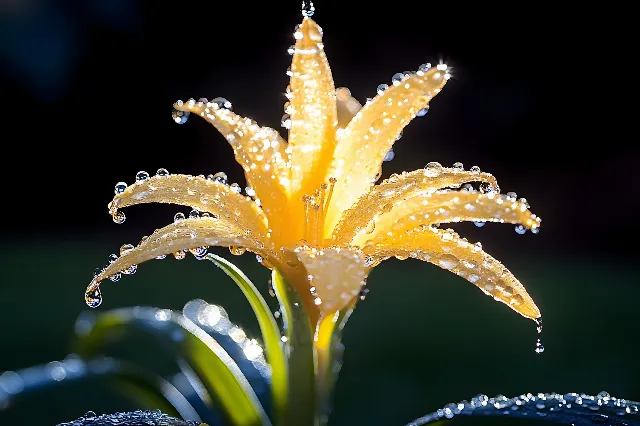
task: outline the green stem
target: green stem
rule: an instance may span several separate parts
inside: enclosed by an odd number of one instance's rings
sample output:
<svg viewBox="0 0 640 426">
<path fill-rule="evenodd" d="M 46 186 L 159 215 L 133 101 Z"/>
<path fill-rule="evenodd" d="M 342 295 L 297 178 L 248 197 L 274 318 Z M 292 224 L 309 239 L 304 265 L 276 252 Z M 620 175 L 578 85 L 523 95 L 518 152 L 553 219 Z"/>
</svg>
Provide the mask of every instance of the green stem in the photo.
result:
<svg viewBox="0 0 640 426">
<path fill-rule="evenodd" d="M 285 351 L 288 363 L 288 392 L 287 408 L 282 419 L 278 419 L 278 426 L 307 426 L 320 425 L 316 421 L 316 384 L 315 380 L 316 362 L 314 347 L 313 332 L 309 322 L 309 317 L 299 296 L 295 289 L 289 285 L 279 272 L 274 269 L 272 276 L 273 287 L 280 304 L 283 317 L 286 336 Z"/>
</svg>

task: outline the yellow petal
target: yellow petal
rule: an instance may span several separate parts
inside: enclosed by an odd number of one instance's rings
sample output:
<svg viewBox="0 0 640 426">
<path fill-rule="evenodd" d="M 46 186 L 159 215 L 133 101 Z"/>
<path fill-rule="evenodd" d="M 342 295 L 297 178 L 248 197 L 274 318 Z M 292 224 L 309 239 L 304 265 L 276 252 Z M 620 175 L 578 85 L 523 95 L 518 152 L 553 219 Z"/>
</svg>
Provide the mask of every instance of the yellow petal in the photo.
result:
<svg viewBox="0 0 640 426">
<path fill-rule="evenodd" d="M 370 189 L 380 169 L 385 156 L 403 129 L 416 115 L 421 109 L 426 107 L 431 99 L 441 90 L 447 80 L 446 70 L 433 68 L 426 72 L 419 72 L 406 78 L 397 85 L 393 85 L 365 105 L 343 131 L 339 138 L 328 176 L 337 178 L 325 226 L 326 236 L 330 235 L 342 212 L 352 206 L 354 202 Z"/>
<path fill-rule="evenodd" d="M 308 274 L 308 282 L 298 285 L 298 290 L 302 295 L 306 292 L 311 295 L 322 313 L 330 314 L 349 305 L 359 294 L 366 281 L 369 268 L 365 264 L 365 257 L 360 250 L 330 249 L 322 250 L 306 250 L 298 251 L 298 257 L 305 267 Z"/>
<path fill-rule="evenodd" d="M 418 227 L 422 227 L 438 224 L 465 221 L 487 221 L 503 223 L 521 224 L 527 228 L 537 228 L 540 224 L 540 219 L 529 211 L 526 204 L 501 194 L 491 193 L 485 194 L 475 191 L 439 191 L 417 195 L 407 200 L 398 201 L 388 212 L 381 215 L 375 222 L 375 228 L 370 234 L 362 233 L 356 237 L 356 245 L 365 244 L 367 240 L 377 241 L 395 237 L 402 239 L 402 235 Z"/>
<path fill-rule="evenodd" d="M 234 246 L 241 247 L 254 252 L 267 259 L 275 259 L 273 252 L 264 247 L 264 243 L 253 235 L 247 233 L 243 227 L 233 221 L 222 217 L 218 218 L 205 217 L 194 219 L 186 219 L 171 224 L 155 231 L 152 235 L 145 239 L 136 247 L 124 252 L 118 259 L 108 265 L 104 270 L 94 277 L 87 289 L 87 294 L 89 295 L 99 289 L 100 282 L 107 278 L 127 270 L 132 267 L 148 260 L 173 253 L 194 249 L 205 246 Z"/>
<path fill-rule="evenodd" d="M 291 127 L 288 140 L 291 148 L 292 182 L 291 192 L 311 195 L 324 181 L 329 163 L 333 154 L 335 143 L 335 131 L 337 122 L 336 97 L 332 74 L 323 48 L 322 37 L 322 30 L 312 19 L 305 17 L 295 34 L 296 39 L 295 50 L 291 67 L 291 79 L 287 95 L 290 102 Z"/>
<path fill-rule="evenodd" d="M 266 215 L 273 226 L 280 219 L 286 222 L 287 212 L 286 208 L 290 179 L 290 157 L 286 150 L 288 145 L 275 129 L 258 126 L 253 120 L 242 117 L 225 108 L 221 108 L 215 103 L 205 103 L 191 100 L 185 103 L 179 102 L 173 105 L 175 109 L 199 115 L 214 126 L 227 140 L 232 147 L 237 161 L 243 168 L 246 176 L 248 185 L 252 187 L 260 201 Z"/>
<path fill-rule="evenodd" d="M 233 191 L 229 186 L 210 179 L 178 174 L 172 174 L 165 176 L 157 175 L 130 185 L 121 193 L 115 196 L 109 207 L 112 214 L 116 214 L 118 209 L 144 203 L 168 203 L 188 206 L 226 219 L 236 224 L 253 235 L 257 238 L 264 239 L 267 234 L 267 221 L 260 207 L 251 199 Z"/>
<path fill-rule="evenodd" d="M 390 210 L 394 205 L 421 193 L 425 193 L 449 187 L 456 188 L 467 182 L 481 182 L 485 184 L 492 190 L 496 190 L 498 186 L 495 177 L 488 173 L 474 172 L 453 168 L 445 168 L 433 166 L 408 173 L 404 172 L 400 175 L 395 174 L 385 180 L 359 199 L 352 207 L 344 212 L 334 230 L 332 239 L 335 244 L 341 244 L 351 242 L 358 232 L 362 231 L 366 234 L 373 232 L 377 217 Z"/>
<path fill-rule="evenodd" d="M 337 111 L 338 125 L 338 132 L 346 127 L 353 118 L 360 110 L 362 106 L 359 101 L 352 96 L 350 91 L 345 87 L 341 87 L 336 90 Z"/>
<path fill-rule="evenodd" d="M 540 317 L 540 311 L 521 283 L 498 261 L 482 250 L 480 245 L 468 243 L 451 230 L 444 230 L 428 227 L 419 229 L 400 238 L 391 237 L 385 240 L 368 246 L 364 249 L 367 254 L 379 259 L 394 256 L 401 258 L 411 257 L 423 260 L 455 273 L 471 282 L 485 293 L 506 304 L 514 310 L 527 318 L 535 319 Z"/>
</svg>

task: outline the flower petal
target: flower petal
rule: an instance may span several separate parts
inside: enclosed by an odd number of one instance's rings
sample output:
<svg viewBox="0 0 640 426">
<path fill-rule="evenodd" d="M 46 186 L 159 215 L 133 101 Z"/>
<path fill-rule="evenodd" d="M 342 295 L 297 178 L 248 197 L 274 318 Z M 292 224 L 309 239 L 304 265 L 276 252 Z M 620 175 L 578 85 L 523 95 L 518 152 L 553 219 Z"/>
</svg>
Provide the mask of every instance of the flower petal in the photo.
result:
<svg viewBox="0 0 640 426">
<path fill-rule="evenodd" d="M 426 72 L 419 72 L 406 78 L 397 85 L 393 85 L 365 105 L 343 131 L 338 141 L 328 175 L 337 179 L 327 217 L 326 228 L 328 237 L 344 210 L 349 208 L 359 198 L 370 189 L 381 167 L 385 156 L 403 129 L 416 115 L 421 109 L 425 108 L 433 97 L 439 92 L 446 82 L 447 75 L 446 70 L 433 68 Z"/>
<path fill-rule="evenodd" d="M 255 238 L 264 239 L 267 234 L 267 221 L 263 212 L 257 204 L 249 198 L 233 191 L 229 186 L 210 179 L 179 174 L 174 174 L 165 176 L 154 176 L 131 185 L 123 192 L 116 195 L 109 206 L 111 214 L 116 215 L 117 209 L 144 203 L 168 203 L 189 206 L 226 219 L 238 225 L 253 234 Z"/>
<path fill-rule="evenodd" d="M 194 219 L 186 219 L 173 223 L 155 231 L 152 235 L 140 242 L 138 246 L 127 251 L 110 264 L 91 281 L 90 287 L 99 285 L 101 281 L 123 271 L 148 260 L 174 253 L 198 248 L 204 246 L 230 246 L 242 247 L 269 259 L 275 259 L 275 254 L 264 246 L 261 240 L 246 232 L 244 227 L 233 221 L 225 218 L 215 218 L 205 217 Z"/>
<path fill-rule="evenodd" d="M 401 239 L 389 238 L 384 241 L 367 246 L 363 251 L 377 259 L 395 256 L 402 258 L 410 257 L 423 260 L 455 273 L 471 282 L 485 293 L 506 304 L 514 310 L 527 318 L 535 319 L 540 317 L 540 311 L 521 283 L 514 277 L 512 273 L 497 260 L 482 250 L 478 244 L 472 244 L 461 238 L 451 230 L 444 230 L 428 227 L 406 234 Z"/>
<path fill-rule="evenodd" d="M 237 161 L 243 167 L 247 180 L 247 184 L 254 189 L 271 224 L 287 215 L 286 207 L 290 181 L 290 156 L 287 152 L 287 143 L 274 128 L 260 127 L 252 119 L 244 118 L 225 108 L 221 108 L 215 103 L 205 103 L 192 100 L 185 103 L 179 102 L 173 105 L 175 109 L 197 114 L 213 125 L 227 140 L 232 147 Z"/>
<path fill-rule="evenodd" d="M 339 133 L 340 129 L 344 129 L 358 112 L 359 112 L 362 107 L 359 101 L 352 96 L 348 88 L 344 87 L 336 89 L 337 116 L 338 122 L 338 128 L 337 132 Z"/>
<path fill-rule="evenodd" d="M 336 97 L 332 74 L 323 48 L 322 37 L 322 30 L 312 19 L 305 17 L 295 33 L 296 41 L 291 70 L 291 78 L 287 96 L 290 102 L 291 127 L 288 140 L 291 148 L 292 182 L 291 188 L 293 193 L 310 194 L 323 183 L 335 146 L 335 133 L 337 122 Z"/>
<path fill-rule="evenodd" d="M 453 168 L 439 168 L 436 174 L 433 168 L 417 170 L 409 173 L 404 172 L 400 175 L 395 174 L 385 180 L 359 199 L 352 207 L 343 213 L 333 232 L 332 241 L 337 244 L 347 243 L 353 240 L 357 233 L 363 230 L 373 231 L 374 221 L 382 214 L 389 211 L 394 204 L 399 203 L 418 194 L 431 192 L 449 187 L 456 188 L 467 182 L 481 182 L 488 185 L 492 191 L 498 188 L 497 182 L 494 176 L 488 173 L 474 172 Z"/>
<path fill-rule="evenodd" d="M 365 256 L 360 250 L 331 249 L 324 249 L 322 250 L 302 250 L 297 252 L 298 257 L 304 266 L 308 274 L 308 288 L 297 290 L 302 294 L 308 292 L 313 295 L 315 304 L 319 307 L 320 311 L 326 314 L 331 314 L 349 305 L 352 300 L 357 297 L 365 284 L 369 268 L 365 264 Z"/>
<path fill-rule="evenodd" d="M 394 237 L 399 238 L 404 234 L 411 231 L 417 227 L 423 227 L 438 224 L 465 221 L 487 221 L 505 223 L 521 224 L 528 228 L 537 228 L 540 223 L 540 219 L 529 211 L 526 204 L 502 194 L 491 193 L 485 194 L 475 191 L 437 191 L 420 194 L 408 199 L 397 201 L 388 212 L 381 215 L 375 221 L 375 228 L 368 234 L 362 231 L 354 240 L 355 245 L 365 245 L 367 240 L 378 241 Z"/>
</svg>

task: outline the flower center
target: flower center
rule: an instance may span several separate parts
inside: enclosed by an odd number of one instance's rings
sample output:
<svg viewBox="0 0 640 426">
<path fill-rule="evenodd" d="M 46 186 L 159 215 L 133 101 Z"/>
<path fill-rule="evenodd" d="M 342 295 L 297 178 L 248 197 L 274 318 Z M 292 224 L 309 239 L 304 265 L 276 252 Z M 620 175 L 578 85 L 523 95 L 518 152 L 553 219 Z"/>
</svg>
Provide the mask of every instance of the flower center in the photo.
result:
<svg viewBox="0 0 640 426">
<path fill-rule="evenodd" d="M 304 205 L 305 220 L 304 239 L 312 246 L 316 247 L 322 245 L 324 238 L 324 224 L 334 187 L 336 182 L 336 178 L 331 177 L 328 179 L 329 183 L 322 183 L 319 189 L 316 189 L 312 195 L 305 194 L 302 198 Z"/>
</svg>

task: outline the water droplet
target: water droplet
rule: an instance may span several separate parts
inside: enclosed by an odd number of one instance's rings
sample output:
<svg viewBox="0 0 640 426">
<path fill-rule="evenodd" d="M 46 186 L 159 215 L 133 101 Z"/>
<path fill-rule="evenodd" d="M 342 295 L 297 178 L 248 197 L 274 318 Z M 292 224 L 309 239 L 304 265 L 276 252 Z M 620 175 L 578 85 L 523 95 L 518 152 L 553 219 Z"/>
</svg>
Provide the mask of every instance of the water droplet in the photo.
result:
<svg viewBox="0 0 640 426">
<path fill-rule="evenodd" d="M 386 154 L 383 160 L 384 161 L 386 162 L 391 161 L 395 158 L 395 154 L 392 148 L 386 153 Z"/>
<path fill-rule="evenodd" d="M 113 222 L 117 224 L 121 224 L 125 222 L 126 218 L 124 212 L 120 211 L 116 211 L 112 216 Z"/>
<path fill-rule="evenodd" d="M 190 113 L 187 111 L 182 111 L 175 109 L 173 109 L 172 114 L 172 119 L 178 124 L 182 124 L 186 123 L 189 117 Z"/>
<path fill-rule="evenodd" d="M 455 268 L 458 264 L 459 262 L 457 257 L 451 254 L 443 254 L 438 261 L 438 263 L 442 268 L 446 269 L 450 269 Z"/>
<path fill-rule="evenodd" d="M 281 126 L 286 129 L 289 130 L 291 129 L 292 125 L 292 121 L 289 115 L 285 113 L 282 117 L 281 120 Z"/>
<path fill-rule="evenodd" d="M 527 228 L 521 224 L 519 224 L 515 226 L 515 232 L 521 235 L 525 234 L 527 230 Z"/>
<path fill-rule="evenodd" d="M 506 193 L 506 197 L 514 201 L 517 199 L 517 193 L 511 191 Z"/>
<path fill-rule="evenodd" d="M 542 318 L 541 318 L 534 319 L 534 320 L 537 326 L 537 332 L 540 333 L 543 331 L 543 325 Z"/>
<path fill-rule="evenodd" d="M 230 110 L 232 109 L 232 103 L 225 98 L 221 97 L 217 97 L 213 99 L 210 102 L 218 106 L 218 108 L 222 108 Z"/>
<path fill-rule="evenodd" d="M 416 114 L 416 116 L 420 117 L 424 116 L 428 113 L 429 109 L 429 106 L 427 106 L 419 110 Z"/>
<path fill-rule="evenodd" d="M 440 175 L 442 171 L 442 166 L 440 163 L 436 162 L 429 162 L 425 167 L 425 176 L 430 177 L 436 177 Z"/>
<path fill-rule="evenodd" d="M 164 168 L 159 168 L 156 173 L 157 176 L 164 177 L 168 176 L 169 174 L 168 170 Z"/>
<path fill-rule="evenodd" d="M 231 191 L 237 194 L 238 194 L 241 192 L 241 188 L 239 184 L 235 183 L 232 183 L 230 186 Z"/>
<path fill-rule="evenodd" d="M 104 268 L 101 268 L 99 267 L 95 269 L 94 272 L 93 276 L 95 277 L 102 273 L 104 270 Z"/>
<path fill-rule="evenodd" d="M 311 18 L 315 12 L 315 8 L 312 1 L 308 0 L 303 0 L 302 3 L 302 7 L 301 11 L 303 16 Z"/>
<path fill-rule="evenodd" d="M 175 252 L 174 251 L 173 255 L 176 260 L 181 260 L 185 258 L 186 256 L 186 252 L 182 250 L 180 250 Z"/>
<path fill-rule="evenodd" d="M 185 217 L 184 213 L 180 212 L 179 212 L 174 215 L 174 223 L 176 223 L 184 220 L 185 218 Z"/>
<path fill-rule="evenodd" d="M 536 226 L 531 228 L 531 233 L 536 234 L 538 234 L 540 230 L 540 228 Z"/>
<path fill-rule="evenodd" d="M 420 66 L 418 69 L 418 73 L 424 73 L 428 71 L 431 67 L 431 64 L 429 63 L 425 63 L 421 65 Z"/>
<path fill-rule="evenodd" d="M 225 185 L 227 185 L 227 178 L 228 180 L 226 173 L 222 172 L 217 172 L 212 176 L 212 180 L 218 183 Z"/>
<path fill-rule="evenodd" d="M 536 343 L 536 345 L 535 352 L 539 354 L 543 353 L 545 349 L 543 345 L 541 343 L 539 338 Z"/>
<path fill-rule="evenodd" d="M 123 193 L 127 188 L 128 185 L 124 182 L 118 182 L 115 186 L 115 187 L 114 191 L 116 195 L 119 194 Z"/>
<path fill-rule="evenodd" d="M 87 411 L 83 416 L 84 420 L 88 420 L 95 419 L 95 417 L 97 417 L 96 413 L 93 411 Z"/>
<path fill-rule="evenodd" d="M 470 168 L 470 172 L 475 173 L 480 173 L 481 171 L 480 167 L 478 166 L 473 166 Z"/>
<path fill-rule="evenodd" d="M 149 173 L 145 171 L 139 171 L 136 175 L 136 181 L 139 182 L 146 180 L 149 178 Z"/>
<path fill-rule="evenodd" d="M 102 296 L 99 285 L 90 285 L 85 293 L 85 301 L 88 306 L 92 308 L 97 308 L 102 302 Z"/>
<path fill-rule="evenodd" d="M 131 265 L 127 268 L 123 270 L 122 269 L 122 274 L 130 275 L 134 274 L 137 270 L 137 265 L 133 264 L 134 265 Z"/>
<path fill-rule="evenodd" d="M 402 73 L 397 73 L 393 75 L 392 80 L 392 84 L 395 86 L 401 85 L 400 84 L 405 77 L 406 76 Z"/>
<path fill-rule="evenodd" d="M 229 249 L 231 254 L 238 256 L 243 254 L 246 252 L 246 248 L 239 246 L 230 246 Z"/>
<path fill-rule="evenodd" d="M 457 162 L 452 165 L 453 169 L 458 170 L 464 170 L 464 168 L 463 163 L 459 162 Z"/>
<path fill-rule="evenodd" d="M 483 227 L 486 223 L 486 221 L 475 221 L 473 222 L 475 226 L 479 227 Z"/>
<path fill-rule="evenodd" d="M 294 267 L 299 266 L 300 262 L 295 252 L 294 251 L 289 249 L 283 248 L 282 250 L 282 254 L 285 261 L 289 266 Z"/>
<path fill-rule="evenodd" d="M 208 248 L 207 246 L 199 246 L 201 247 L 197 247 L 190 249 L 190 252 L 198 259 L 202 259 L 207 254 Z"/>
<path fill-rule="evenodd" d="M 360 300 L 365 300 L 370 290 L 370 289 L 365 287 L 361 289 L 359 294 Z"/>
<path fill-rule="evenodd" d="M 189 218 L 191 219 L 195 219 L 200 218 L 201 215 L 199 210 L 193 208 L 189 214 Z M 175 222 L 175 218 L 174 216 L 174 220 Z"/>
<path fill-rule="evenodd" d="M 118 272 L 112 275 L 107 277 L 107 278 L 113 282 L 116 282 L 120 280 L 121 278 L 121 274 L 122 273 Z"/>
<path fill-rule="evenodd" d="M 481 182 L 479 186 L 480 192 L 482 193 L 486 193 L 497 192 L 495 189 L 494 185 L 489 182 Z"/>
<path fill-rule="evenodd" d="M 389 86 L 388 85 L 383 83 L 384 84 L 380 84 L 377 88 L 377 92 L 380 96 Z"/>
<path fill-rule="evenodd" d="M 110 254 L 109 257 L 109 263 L 113 263 L 114 262 L 118 259 L 118 255 L 114 254 Z"/>
<path fill-rule="evenodd" d="M 255 190 L 252 188 L 247 186 L 245 189 L 245 191 L 246 195 L 250 197 L 254 197 L 256 194 Z"/>
</svg>

